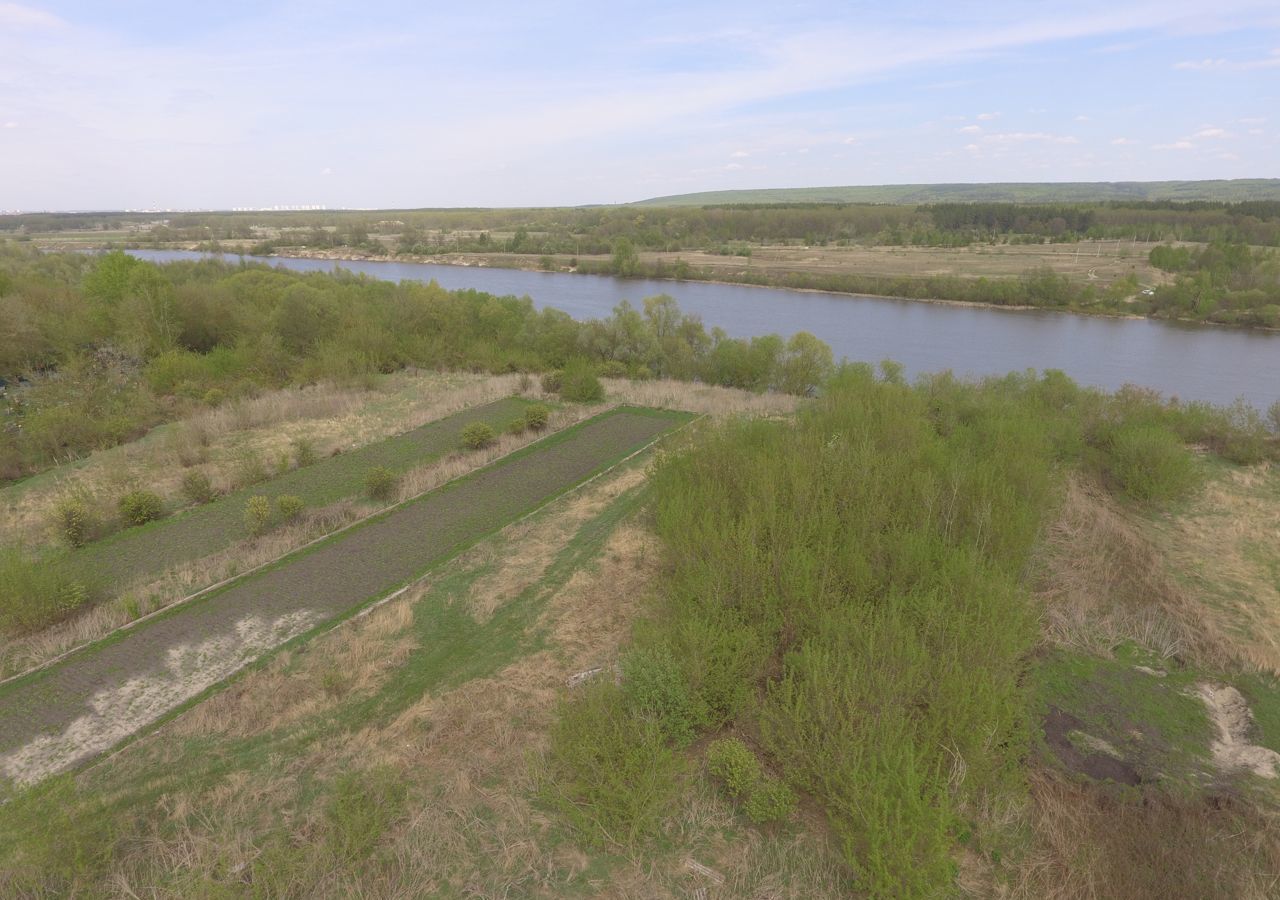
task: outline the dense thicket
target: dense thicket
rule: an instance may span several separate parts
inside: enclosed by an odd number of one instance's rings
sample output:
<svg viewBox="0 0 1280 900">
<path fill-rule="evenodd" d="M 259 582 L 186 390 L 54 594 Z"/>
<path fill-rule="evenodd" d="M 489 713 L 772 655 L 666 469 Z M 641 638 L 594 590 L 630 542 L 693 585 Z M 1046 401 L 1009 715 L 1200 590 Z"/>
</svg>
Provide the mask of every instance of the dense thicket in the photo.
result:
<svg viewBox="0 0 1280 900">
<path fill-rule="evenodd" d="M 1242 460 L 1270 451 L 1264 429 L 1247 411 L 1166 405 L 1147 392 L 1128 390 L 1112 395 L 1081 389 L 1059 373 L 1016 375 L 974 386 L 940 374 L 908 387 L 888 365 L 880 382 L 864 367 L 847 367 L 794 422 L 732 422 L 705 429 L 659 464 L 653 477 L 656 527 L 666 548 L 669 575 L 660 599 L 621 664 L 622 683 L 604 682 L 566 705 L 552 745 L 553 799 L 588 840 L 626 843 L 660 835 L 664 822 L 659 806 L 676 792 L 683 771 L 671 754 L 705 732 L 728 732 L 741 738 L 792 787 L 809 795 L 826 813 L 837 845 L 867 895 L 890 898 L 947 896 L 952 888 L 956 844 L 969 832 L 972 810 L 1017 793 L 1031 734 L 1025 672 L 1036 636 L 1036 611 L 1026 580 L 1031 551 L 1054 505 L 1056 481 L 1065 467 L 1084 466 L 1117 491 L 1143 501 L 1186 495 L 1201 472 L 1185 441 L 1204 441 Z M 620 771 L 622 762 L 651 779 L 639 788 L 589 774 Z"/>
<path fill-rule="evenodd" d="M 383 282 L 342 273 L 296 273 L 259 265 L 237 266 L 211 261 L 156 266 L 118 252 L 96 257 L 73 254 L 40 254 L 11 246 L 0 251 L 0 376 L 8 380 L 0 442 L 0 478 L 12 478 L 84 452 L 124 441 L 195 403 L 213 404 L 266 386 L 371 377 L 408 366 L 495 372 L 556 370 L 578 357 L 608 375 L 694 379 L 757 390 L 810 391 L 830 373 L 831 350 L 811 335 L 735 340 L 680 311 L 670 296 L 649 297 L 640 310 L 624 302 L 607 319 L 579 322 L 554 309 L 535 310 L 529 298 L 498 297 L 474 291 L 447 291 L 433 284 Z"/>
</svg>

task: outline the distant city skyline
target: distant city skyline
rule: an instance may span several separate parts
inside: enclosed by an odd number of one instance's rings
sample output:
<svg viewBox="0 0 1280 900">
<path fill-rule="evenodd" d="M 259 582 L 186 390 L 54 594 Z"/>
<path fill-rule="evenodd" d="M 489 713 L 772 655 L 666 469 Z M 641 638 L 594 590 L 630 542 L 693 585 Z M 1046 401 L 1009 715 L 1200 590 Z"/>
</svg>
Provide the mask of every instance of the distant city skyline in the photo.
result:
<svg viewBox="0 0 1280 900">
<path fill-rule="evenodd" d="M 0 210 L 347 208 L 574 205 L 622 202 L 693 191 L 826 185 L 1036 181 L 1119 181 L 1277 177 L 1280 173 L 1280 6 L 1271 0 L 1052 3 L 950 2 L 760 4 L 713 2 L 495 4 L 473 9 L 375 1 L 353 8 L 329 2 L 229 2 L 204 8 L 137 0 L 110 3 L 0 1 Z"/>
</svg>

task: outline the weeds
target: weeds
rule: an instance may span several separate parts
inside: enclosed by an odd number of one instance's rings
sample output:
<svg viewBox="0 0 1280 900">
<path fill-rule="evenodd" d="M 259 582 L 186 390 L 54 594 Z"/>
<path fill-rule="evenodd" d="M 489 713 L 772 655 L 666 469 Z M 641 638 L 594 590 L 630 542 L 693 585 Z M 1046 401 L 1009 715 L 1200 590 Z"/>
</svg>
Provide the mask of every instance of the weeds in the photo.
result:
<svg viewBox="0 0 1280 900">
<path fill-rule="evenodd" d="M 36 630 L 65 617 L 84 605 L 88 598 L 88 591 L 85 584 L 68 576 L 57 558 L 49 557 L 38 559 L 28 555 L 19 547 L 0 548 L 0 630 L 12 633 L 23 633 Z"/>
<path fill-rule="evenodd" d="M 389 469 L 385 467 L 373 467 L 365 474 L 364 485 L 366 495 L 372 499 L 380 501 L 386 501 L 391 499 L 395 493 L 399 478 Z"/>
<path fill-rule="evenodd" d="M 198 505 L 210 502 L 218 496 L 207 474 L 199 470 L 193 469 L 183 474 L 181 489 L 184 497 L 192 503 Z"/>
</svg>

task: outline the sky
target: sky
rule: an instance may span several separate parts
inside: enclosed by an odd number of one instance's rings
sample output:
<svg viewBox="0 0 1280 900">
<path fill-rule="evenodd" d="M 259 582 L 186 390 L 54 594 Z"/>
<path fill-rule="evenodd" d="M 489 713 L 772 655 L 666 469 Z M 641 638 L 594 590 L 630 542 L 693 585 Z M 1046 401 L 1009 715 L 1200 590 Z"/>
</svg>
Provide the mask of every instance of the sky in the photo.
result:
<svg viewBox="0 0 1280 900">
<path fill-rule="evenodd" d="M 563 205 L 623 202 L 692 191 L 767 187 L 948 182 L 1165 180 L 1280 176 L 1280 3 L 1275 0 L 1076 0 L 1072 2 L 795 2 L 615 0 L 464 3 L 237 0 L 199 4 L 149 0 L 0 2 L 0 210 L 270 207 L 296 204 L 362 208 Z"/>
</svg>

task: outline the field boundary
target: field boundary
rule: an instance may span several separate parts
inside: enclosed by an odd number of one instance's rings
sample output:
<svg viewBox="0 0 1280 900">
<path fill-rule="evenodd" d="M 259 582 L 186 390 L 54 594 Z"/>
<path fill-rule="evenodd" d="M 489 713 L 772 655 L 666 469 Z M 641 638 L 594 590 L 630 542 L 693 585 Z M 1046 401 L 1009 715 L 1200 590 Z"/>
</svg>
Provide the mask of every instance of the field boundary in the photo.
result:
<svg viewBox="0 0 1280 900">
<path fill-rule="evenodd" d="M 76 645 L 33 667 L 0 679 L 0 691 L 13 682 L 36 674 L 100 643 L 117 639 L 122 634 L 152 619 L 178 609 L 211 593 L 222 589 L 241 579 L 251 576 L 296 554 L 300 555 L 320 543 L 412 502 L 510 458 L 568 430 L 581 423 L 571 423 L 563 428 L 549 432 L 524 445 L 477 468 L 461 473 L 446 481 L 412 495 L 391 505 L 378 508 L 332 531 L 325 533 L 241 572 L 204 587 L 121 625 L 108 633 Z M 588 421 L 612 413 L 625 404 L 617 403 L 607 407 L 584 421 Z"/>
</svg>

